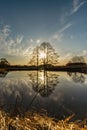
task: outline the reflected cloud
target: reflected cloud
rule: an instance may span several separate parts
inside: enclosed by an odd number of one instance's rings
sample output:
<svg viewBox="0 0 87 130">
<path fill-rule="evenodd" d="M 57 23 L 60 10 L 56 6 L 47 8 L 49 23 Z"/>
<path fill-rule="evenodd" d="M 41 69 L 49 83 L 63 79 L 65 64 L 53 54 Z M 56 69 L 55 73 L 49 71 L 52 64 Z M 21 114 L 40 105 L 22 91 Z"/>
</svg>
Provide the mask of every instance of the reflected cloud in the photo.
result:
<svg viewBox="0 0 87 130">
<path fill-rule="evenodd" d="M 55 88 L 59 82 L 59 75 L 56 73 L 44 71 L 39 71 L 35 72 L 30 71 L 28 75 L 28 77 L 24 78 L 24 77 L 21 79 L 17 77 L 18 78 L 14 78 L 10 73 L 6 78 L 3 78 L 3 80 L 0 80 L 0 108 L 10 113 L 13 113 L 13 116 L 24 113 L 25 111 L 32 110 L 34 107 L 37 111 L 37 107 L 40 109 L 46 106 L 45 105 L 46 100 L 44 100 L 44 97 L 47 97 L 51 95 L 55 89 Z M 41 103 L 40 106 L 36 106 L 38 105 L 39 99 Z M 10 72 L 12 73 L 17 75 L 17 72 Z M 11 77 L 9 76 L 11 75 Z M 51 101 L 51 98 L 50 99 Z"/>
<path fill-rule="evenodd" d="M 30 102 L 31 98 L 32 100 L 32 95 L 35 95 L 33 94 L 32 94 L 32 90 L 27 80 L 26 81 L 23 79 L 18 80 L 20 79 L 14 79 L 10 78 L 12 79 L 4 79 L 0 81 L 0 85 L 1 83 L 0 88 L 0 107 L 6 111 L 11 112 L 12 109 L 14 109 L 15 105 L 21 109 L 19 110 L 23 109 L 21 110 L 25 110 L 28 102 Z"/>
</svg>

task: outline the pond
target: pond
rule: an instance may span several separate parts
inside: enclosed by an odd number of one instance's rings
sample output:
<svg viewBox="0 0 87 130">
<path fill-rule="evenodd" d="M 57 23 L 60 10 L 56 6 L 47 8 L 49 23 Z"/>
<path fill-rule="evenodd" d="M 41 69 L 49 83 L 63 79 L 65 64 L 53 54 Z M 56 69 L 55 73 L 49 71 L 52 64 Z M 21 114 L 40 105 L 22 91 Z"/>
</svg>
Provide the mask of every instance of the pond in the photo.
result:
<svg viewBox="0 0 87 130">
<path fill-rule="evenodd" d="M 44 113 L 51 117 L 54 117 L 58 119 L 62 119 L 67 117 L 73 114 L 75 114 L 74 119 L 73 117 L 74 120 L 78 119 L 82 119 L 86 117 L 87 113 L 87 75 L 80 73 L 61 72 L 43 71 L 12 71 L 8 72 L 4 72 L 0 74 L 0 109 L 1 109 L 7 112 L 11 113 L 15 112 L 15 114 L 19 114 L 21 115 L 25 113 L 27 111 L 34 111 L 40 113 Z"/>
</svg>

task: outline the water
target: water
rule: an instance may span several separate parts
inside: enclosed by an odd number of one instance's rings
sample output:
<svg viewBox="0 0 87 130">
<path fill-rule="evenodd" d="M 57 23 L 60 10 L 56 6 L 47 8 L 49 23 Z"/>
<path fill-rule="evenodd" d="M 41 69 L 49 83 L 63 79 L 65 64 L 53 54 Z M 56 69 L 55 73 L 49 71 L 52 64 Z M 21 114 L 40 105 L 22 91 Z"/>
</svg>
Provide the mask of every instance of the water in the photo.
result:
<svg viewBox="0 0 87 130">
<path fill-rule="evenodd" d="M 86 117 L 87 113 L 87 75 L 78 73 L 73 73 L 57 72 L 33 71 L 15 71 L 11 72 L 5 72 L 2 74 L 0 74 L 0 108 L 7 112 L 12 113 L 15 111 L 15 114 L 23 114 L 27 111 L 34 111 L 39 112 L 46 113 L 50 116 L 53 117 L 60 119 L 62 119 L 73 114 L 74 112 L 75 116 L 74 119 L 82 119 Z"/>
</svg>

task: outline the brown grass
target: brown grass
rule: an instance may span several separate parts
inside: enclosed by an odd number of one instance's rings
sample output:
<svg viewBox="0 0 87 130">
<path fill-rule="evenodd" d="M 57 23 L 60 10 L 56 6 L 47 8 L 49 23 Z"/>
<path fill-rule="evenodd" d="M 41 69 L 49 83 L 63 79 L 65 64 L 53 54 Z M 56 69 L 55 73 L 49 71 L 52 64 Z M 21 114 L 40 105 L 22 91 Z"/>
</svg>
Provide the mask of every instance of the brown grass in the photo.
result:
<svg viewBox="0 0 87 130">
<path fill-rule="evenodd" d="M 59 121 L 55 121 L 54 119 L 49 117 L 45 115 L 41 115 L 36 113 L 30 114 L 32 113 L 27 112 L 24 117 L 18 117 L 20 116 L 14 117 L 15 118 L 9 116 L 9 114 L 4 113 L 6 112 L 0 111 L 0 130 L 87 130 L 86 120 L 84 120 L 84 121 L 80 123 L 70 122 L 69 121 L 72 117 L 72 116 L 67 118 L 64 120 Z"/>
</svg>

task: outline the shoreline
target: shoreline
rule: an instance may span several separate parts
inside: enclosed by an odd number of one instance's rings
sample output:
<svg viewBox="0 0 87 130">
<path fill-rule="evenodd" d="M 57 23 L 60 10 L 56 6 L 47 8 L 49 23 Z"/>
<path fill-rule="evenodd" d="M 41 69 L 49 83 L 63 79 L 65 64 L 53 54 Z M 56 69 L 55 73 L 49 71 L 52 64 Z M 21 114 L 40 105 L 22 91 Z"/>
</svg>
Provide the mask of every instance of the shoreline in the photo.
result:
<svg viewBox="0 0 87 130">
<path fill-rule="evenodd" d="M 0 72 L 7 71 L 27 71 L 25 70 L 30 71 L 42 71 L 40 70 L 49 71 L 57 71 L 70 72 L 78 72 L 87 74 L 87 65 L 85 66 L 48 66 L 50 67 L 46 66 L 37 66 L 39 67 L 35 66 L 20 66 L 16 65 L 14 66 L 0 67 Z"/>
</svg>

